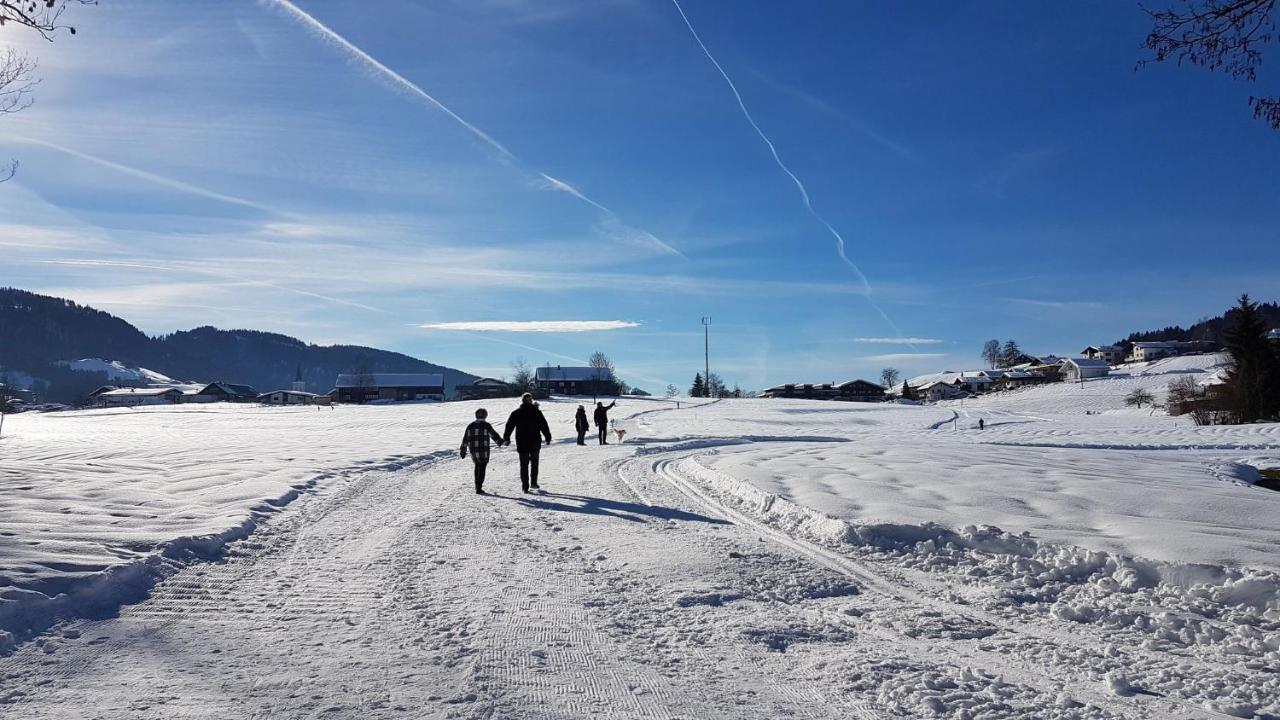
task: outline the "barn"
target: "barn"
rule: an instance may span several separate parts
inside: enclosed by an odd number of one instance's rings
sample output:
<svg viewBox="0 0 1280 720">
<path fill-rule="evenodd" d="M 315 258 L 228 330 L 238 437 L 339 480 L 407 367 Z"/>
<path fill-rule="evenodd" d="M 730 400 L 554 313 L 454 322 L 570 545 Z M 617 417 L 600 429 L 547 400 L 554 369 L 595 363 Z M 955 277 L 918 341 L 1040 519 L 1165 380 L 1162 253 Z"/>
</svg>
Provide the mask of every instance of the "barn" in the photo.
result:
<svg viewBox="0 0 1280 720">
<path fill-rule="evenodd" d="M 335 401 L 346 403 L 362 403 L 380 400 L 395 401 L 429 400 L 444 401 L 444 375 L 437 373 L 345 373 L 339 375 L 330 394 Z"/>
<path fill-rule="evenodd" d="M 607 368 L 583 367 L 546 366 L 535 369 L 535 386 L 540 390 L 549 394 L 572 395 L 612 395 L 616 388 L 613 372 Z"/>
</svg>

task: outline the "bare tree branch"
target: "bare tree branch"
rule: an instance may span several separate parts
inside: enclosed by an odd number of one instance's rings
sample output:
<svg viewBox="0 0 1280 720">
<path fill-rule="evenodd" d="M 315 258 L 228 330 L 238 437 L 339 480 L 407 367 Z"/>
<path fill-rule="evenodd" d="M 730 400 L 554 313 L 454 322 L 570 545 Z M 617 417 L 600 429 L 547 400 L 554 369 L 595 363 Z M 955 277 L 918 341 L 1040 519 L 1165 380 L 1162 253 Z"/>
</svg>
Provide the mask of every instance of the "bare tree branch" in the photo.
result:
<svg viewBox="0 0 1280 720">
<path fill-rule="evenodd" d="M 1152 62 L 1174 61 L 1180 65 L 1184 62 L 1227 73 L 1234 78 L 1255 83 L 1263 58 L 1263 48 L 1277 40 L 1275 13 L 1278 0 L 1181 0 L 1181 7 L 1162 10 L 1143 9 L 1152 18 L 1154 25 L 1142 46 L 1152 52 L 1152 57 L 1140 60 L 1137 65 L 1141 68 Z M 1280 97 L 1265 97 L 1251 96 L 1249 102 L 1256 118 L 1264 120 L 1274 129 L 1280 129 Z"/>
<path fill-rule="evenodd" d="M 32 105 L 30 93 L 38 81 L 34 76 L 36 62 L 29 56 L 8 48 L 0 57 L 0 115 L 16 113 Z M 12 160 L 0 172 L 0 184 L 13 178 L 18 167 L 18 161 Z"/>
<path fill-rule="evenodd" d="M 30 93 L 39 80 L 34 78 L 35 60 L 10 48 L 0 55 L 0 114 L 15 113 L 31 105 Z"/>
<path fill-rule="evenodd" d="M 96 4 L 98 0 L 0 0 L 0 28 L 11 23 L 34 29 L 47 40 L 51 40 L 58 30 L 66 29 L 73 35 L 76 31 L 73 26 L 60 24 L 60 18 L 69 3 L 83 5 Z"/>
</svg>

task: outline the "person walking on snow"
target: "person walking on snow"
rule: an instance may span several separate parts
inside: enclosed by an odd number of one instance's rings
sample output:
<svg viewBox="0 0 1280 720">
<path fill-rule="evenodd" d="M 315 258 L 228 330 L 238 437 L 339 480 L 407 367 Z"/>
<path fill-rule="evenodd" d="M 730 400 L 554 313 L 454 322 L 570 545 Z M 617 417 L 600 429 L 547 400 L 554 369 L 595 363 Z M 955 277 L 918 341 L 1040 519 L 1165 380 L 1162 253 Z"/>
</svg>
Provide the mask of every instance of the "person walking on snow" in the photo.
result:
<svg viewBox="0 0 1280 720">
<path fill-rule="evenodd" d="M 594 422 L 597 427 L 599 436 L 599 444 L 604 445 L 609 444 L 606 438 L 609 426 L 608 419 L 608 411 L 616 405 L 616 399 L 608 406 L 604 406 L 602 402 L 598 401 L 594 413 Z"/>
<path fill-rule="evenodd" d="M 519 458 L 522 490 L 527 493 L 529 488 L 540 489 L 538 482 L 538 467 L 540 450 L 544 437 L 547 444 L 551 443 L 551 435 L 547 421 L 530 393 L 525 393 L 518 408 L 510 414 L 503 435 L 504 443 L 509 443 L 512 433 L 516 434 L 516 445 Z"/>
<path fill-rule="evenodd" d="M 579 405 L 575 417 L 575 428 L 577 432 L 577 445 L 585 445 L 585 433 L 589 430 L 590 426 L 586 414 L 584 406 Z"/>
<path fill-rule="evenodd" d="M 490 437 L 499 447 L 506 442 L 487 421 L 487 411 L 482 408 L 475 411 L 476 420 L 471 423 L 466 427 L 459 455 L 465 460 L 469 451 L 474 463 L 474 478 L 476 494 L 486 494 L 483 488 L 487 466 L 490 455 Z"/>
</svg>

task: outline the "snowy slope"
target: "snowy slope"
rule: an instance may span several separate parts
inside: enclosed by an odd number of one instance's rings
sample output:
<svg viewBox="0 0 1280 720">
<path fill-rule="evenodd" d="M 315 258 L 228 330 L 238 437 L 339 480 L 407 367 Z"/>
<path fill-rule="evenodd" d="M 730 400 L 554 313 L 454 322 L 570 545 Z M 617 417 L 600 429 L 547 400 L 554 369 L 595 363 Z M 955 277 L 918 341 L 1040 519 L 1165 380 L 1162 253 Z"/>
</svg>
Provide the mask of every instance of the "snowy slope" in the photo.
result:
<svg viewBox="0 0 1280 720">
<path fill-rule="evenodd" d="M 83 359 L 67 361 L 66 366 L 73 370 L 85 372 L 101 372 L 106 374 L 111 380 L 120 382 L 165 385 L 175 384 L 174 380 L 160 373 L 144 368 L 135 368 L 129 367 L 118 361 L 109 361 L 97 358 L 85 358 Z"/>
<path fill-rule="evenodd" d="M 1256 456 L 1275 453 L 1276 439 L 1265 427 L 1201 431 L 1176 417 L 975 411 L 1005 418 L 980 435 L 957 408 L 751 400 L 696 405 L 624 400 L 613 413 L 628 432 L 626 444 L 577 448 L 569 438 L 574 402 L 544 402 L 557 442 L 543 454 L 543 496 L 519 495 L 512 451 L 495 450 L 486 499 L 471 494 L 469 462 L 455 457 L 458 434 L 477 403 L 337 408 L 174 407 L 25 416 L 0 446 L 23 467 L 0 477 L 0 576 L 28 587 L 0 589 L 9 626 L 41 619 L 34 587 L 51 590 L 79 571 L 89 582 L 79 616 L 0 656 L 0 717 L 108 717 L 555 718 L 578 717 L 1043 718 L 1048 719 L 1274 717 L 1280 710 L 1280 581 L 1259 547 L 1278 538 L 1249 514 L 1276 515 L 1276 495 L 1212 472 L 1214 459 L 1248 443 Z M 1182 558 L 1146 560 L 1127 551 L 1162 544 L 1144 533 L 1197 536 Z M 1064 432 L 1100 447 L 1050 447 L 1025 441 Z M 1107 519 L 1119 530 L 1095 537 L 1075 525 Z M 998 513 L 1009 532 L 980 525 L 986 512 Z M 511 401 L 487 402 L 498 421 Z M 89 563 L 110 563 L 117 569 L 90 575 Z M 316 489 L 277 507 L 314 480 Z"/>
<path fill-rule="evenodd" d="M 990 408 L 1002 411 L 1063 414 L 1113 412 L 1151 414 L 1151 409 L 1135 410 L 1125 407 L 1124 397 L 1132 391 L 1141 388 L 1153 394 L 1159 403 L 1163 403 L 1169 383 L 1181 377 L 1191 377 L 1198 383 L 1216 377 L 1226 366 L 1227 358 L 1222 353 L 1168 358 L 1151 362 L 1117 366 L 1107 377 L 1092 379 L 1082 383 L 1054 383 L 989 394 L 963 400 L 963 408 Z M 939 405 L 961 407 L 961 401 L 944 401 Z"/>
</svg>

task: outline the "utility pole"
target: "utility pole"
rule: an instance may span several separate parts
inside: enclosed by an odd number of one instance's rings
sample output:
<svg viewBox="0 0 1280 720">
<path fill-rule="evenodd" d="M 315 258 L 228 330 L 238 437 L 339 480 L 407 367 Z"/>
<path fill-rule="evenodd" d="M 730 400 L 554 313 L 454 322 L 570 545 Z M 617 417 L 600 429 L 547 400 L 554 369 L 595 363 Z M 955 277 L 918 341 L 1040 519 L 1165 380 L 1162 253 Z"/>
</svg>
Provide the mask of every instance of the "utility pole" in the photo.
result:
<svg viewBox="0 0 1280 720">
<path fill-rule="evenodd" d="M 710 373 L 709 370 L 709 331 L 710 317 L 704 316 L 701 320 L 704 327 L 704 391 L 706 397 L 711 397 L 711 392 L 709 382 Z"/>
</svg>

